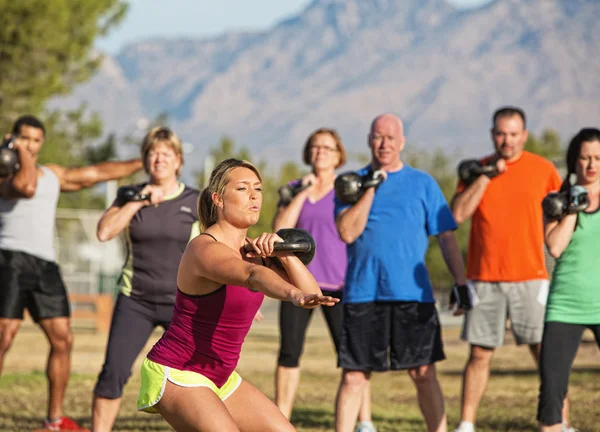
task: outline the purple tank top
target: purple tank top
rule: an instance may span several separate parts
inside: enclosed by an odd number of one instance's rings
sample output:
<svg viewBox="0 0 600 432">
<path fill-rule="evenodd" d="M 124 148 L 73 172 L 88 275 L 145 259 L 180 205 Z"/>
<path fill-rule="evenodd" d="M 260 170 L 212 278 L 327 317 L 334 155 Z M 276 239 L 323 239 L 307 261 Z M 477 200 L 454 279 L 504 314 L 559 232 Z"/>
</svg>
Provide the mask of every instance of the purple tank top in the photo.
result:
<svg viewBox="0 0 600 432">
<path fill-rule="evenodd" d="M 334 216 L 334 189 L 314 204 L 308 198 L 304 203 L 300 213 L 296 227 L 306 229 L 314 237 L 316 244 L 316 250 L 315 257 L 308 267 L 322 290 L 331 291 L 337 291 L 343 288 L 347 263 L 346 244 L 342 242 L 337 231 Z"/>
<path fill-rule="evenodd" d="M 260 292 L 255 292 L 245 287 L 225 285 L 210 294 L 193 296 L 177 290 L 173 316 L 170 326 L 148 354 L 149 359 L 159 364 L 177 369 L 196 372 L 210 379 L 219 387 L 224 385 L 238 363 L 243 342 L 251 326 L 254 317 L 263 302 L 264 294 Z"/>
</svg>

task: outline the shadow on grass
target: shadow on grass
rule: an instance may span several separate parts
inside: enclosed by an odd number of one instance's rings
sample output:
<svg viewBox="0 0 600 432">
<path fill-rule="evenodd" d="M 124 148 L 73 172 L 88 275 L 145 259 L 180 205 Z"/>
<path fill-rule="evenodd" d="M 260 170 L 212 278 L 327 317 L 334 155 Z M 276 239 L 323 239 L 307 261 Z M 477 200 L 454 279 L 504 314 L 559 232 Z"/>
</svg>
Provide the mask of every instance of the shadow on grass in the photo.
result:
<svg viewBox="0 0 600 432">
<path fill-rule="evenodd" d="M 143 418 L 137 417 L 119 417 L 116 422 L 113 430 L 120 431 L 131 431 L 135 430 L 146 431 L 171 431 L 172 429 L 164 419 L 159 415 L 148 415 Z"/>
<path fill-rule="evenodd" d="M 16 415 L 4 413 L 0 413 L 0 431 L 17 431 L 21 432 L 38 430 L 42 428 L 43 423 L 45 416 L 32 416 Z M 82 426 L 89 427 L 88 419 L 73 417 L 76 422 Z"/>
<path fill-rule="evenodd" d="M 33 430 L 41 427 L 44 417 L 38 417 L 30 416 L 30 417 L 19 415 L 11 415 L 3 413 L 0 413 L 0 430 L 5 431 L 22 431 Z"/>
<path fill-rule="evenodd" d="M 291 421 L 295 427 L 318 428 L 323 428 L 332 429 L 334 420 L 333 413 L 329 410 L 317 408 L 303 407 L 294 407 L 292 414 Z"/>
<path fill-rule="evenodd" d="M 148 419 L 140 419 L 140 417 L 119 417 L 116 422 L 113 430 L 118 431 L 167 431 L 171 429 L 165 421 L 159 416 L 148 416 Z M 16 415 L 11 415 L 4 413 L 0 413 L 0 430 L 10 432 L 17 431 L 21 432 L 26 431 L 32 431 L 41 427 L 44 417 Z M 72 418 L 83 427 L 91 427 L 90 418 L 74 417 Z"/>
<path fill-rule="evenodd" d="M 499 419 L 497 420 L 483 419 L 477 421 L 477 425 L 478 429 L 493 431 L 504 431 L 508 432 L 515 431 L 532 431 L 530 432 L 539 431 L 536 425 L 530 421 L 515 419 Z"/>
<path fill-rule="evenodd" d="M 491 376 L 525 376 L 538 377 L 538 371 L 534 369 L 492 369 L 490 372 Z M 583 373 L 600 374 L 600 367 L 596 368 L 592 367 L 574 367 L 570 373 Z M 438 371 L 438 375 L 449 376 L 463 376 L 463 368 L 458 370 L 450 370 Z"/>
<path fill-rule="evenodd" d="M 301 407 L 294 407 L 291 420 L 292 423 L 295 427 L 332 430 L 334 429 L 334 416 L 333 411 L 319 408 Z M 401 424 L 405 426 L 423 426 L 423 420 L 419 419 L 396 416 L 382 416 L 373 414 L 373 423 L 390 426 L 397 424 Z"/>
</svg>

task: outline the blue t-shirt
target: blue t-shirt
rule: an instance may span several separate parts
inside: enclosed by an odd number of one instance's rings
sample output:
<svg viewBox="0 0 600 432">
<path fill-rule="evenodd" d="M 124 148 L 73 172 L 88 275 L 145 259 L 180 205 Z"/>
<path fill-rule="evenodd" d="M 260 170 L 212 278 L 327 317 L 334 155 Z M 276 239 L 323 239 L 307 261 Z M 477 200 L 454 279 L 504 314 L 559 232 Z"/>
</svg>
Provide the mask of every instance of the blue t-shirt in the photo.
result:
<svg viewBox="0 0 600 432">
<path fill-rule="evenodd" d="M 377 301 L 413 301 L 431 304 L 435 301 L 428 271 L 425 265 L 425 257 L 430 236 L 457 229 L 456 223 L 439 186 L 432 176 L 405 164 L 402 169 L 396 172 L 389 172 L 386 181 L 378 186 L 365 229 L 354 243 L 347 245 L 348 264 L 345 285 L 344 303 L 357 303 Z M 342 204 L 336 197 L 335 206 L 335 216 L 350 206 Z M 357 172 L 361 175 L 366 174 L 371 167 L 367 166 Z"/>
</svg>

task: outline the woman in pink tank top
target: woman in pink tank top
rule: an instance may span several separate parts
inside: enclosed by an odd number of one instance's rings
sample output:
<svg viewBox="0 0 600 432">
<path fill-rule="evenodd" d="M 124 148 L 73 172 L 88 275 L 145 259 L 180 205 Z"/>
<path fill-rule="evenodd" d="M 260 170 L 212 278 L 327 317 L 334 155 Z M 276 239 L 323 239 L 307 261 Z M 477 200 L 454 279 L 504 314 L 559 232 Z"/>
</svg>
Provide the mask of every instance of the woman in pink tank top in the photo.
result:
<svg viewBox="0 0 600 432">
<path fill-rule="evenodd" d="M 257 169 L 246 161 L 227 159 L 219 164 L 211 174 L 209 185 L 202 191 L 198 203 L 198 211 L 203 233 L 190 242 L 181 260 L 177 277 L 178 290 L 171 325 L 147 356 L 142 367 L 142 383 L 137 409 L 160 414 L 175 430 L 196 431 L 294 431 L 293 427 L 277 407 L 264 395 L 235 372 L 243 342 L 265 295 L 306 308 L 334 305 L 339 299 L 323 295 L 315 279 L 299 259 L 292 254 L 272 251 L 275 243 L 283 240 L 275 233 L 264 233 L 254 240 L 246 237 L 247 229 L 258 222 L 262 203 L 261 177 Z M 271 256 L 278 256 L 283 268 L 272 266 Z M 250 242 L 254 251 L 246 254 L 243 247 Z"/>
</svg>

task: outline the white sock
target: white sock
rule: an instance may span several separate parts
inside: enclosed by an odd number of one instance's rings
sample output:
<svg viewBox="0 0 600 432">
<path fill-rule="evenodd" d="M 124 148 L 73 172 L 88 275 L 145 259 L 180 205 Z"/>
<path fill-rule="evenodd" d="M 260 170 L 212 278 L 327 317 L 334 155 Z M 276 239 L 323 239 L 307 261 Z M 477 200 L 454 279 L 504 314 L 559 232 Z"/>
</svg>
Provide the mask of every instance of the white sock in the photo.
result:
<svg viewBox="0 0 600 432">
<path fill-rule="evenodd" d="M 456 432 L 473 432 L 475 431 L 473 423 L 466 421 L 461 421 L 461 422 L 456 430 Z"/>
</svg>

